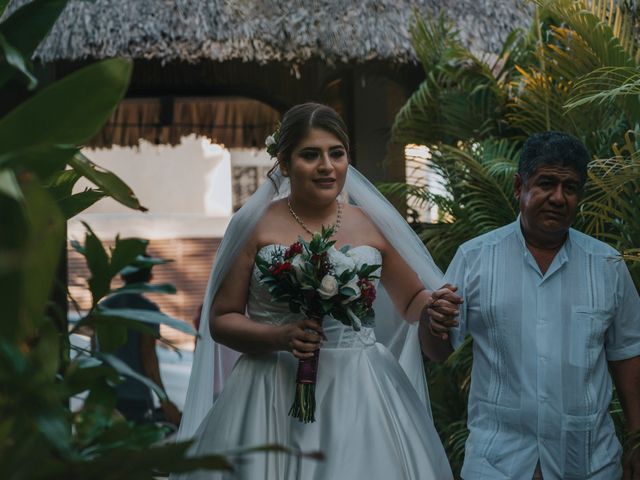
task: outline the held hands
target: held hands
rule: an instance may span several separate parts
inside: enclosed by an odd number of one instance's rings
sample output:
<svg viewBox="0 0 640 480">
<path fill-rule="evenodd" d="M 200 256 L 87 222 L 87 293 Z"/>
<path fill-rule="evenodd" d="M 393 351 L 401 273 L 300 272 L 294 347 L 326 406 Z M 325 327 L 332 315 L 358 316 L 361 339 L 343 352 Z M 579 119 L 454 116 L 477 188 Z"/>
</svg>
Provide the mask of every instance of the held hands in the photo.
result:
<svg viewBox="0 0 640 480">
<path fill-rule="evenodd" d="M 311 319 L 306 319 L 282 326 L 281 338 L 280 342 L 281 346 L 280 350 L 284 350 L 292 352 L 295 357 L 299 359 L 305 359 L 313 357 L 315 351 L 320 348 L 324 337 L 322 327 L 318 321 Z"/>
<path fill-rule="evenodd" d="M 428 321 L 428 328 L 431 334 L 443 340 L 447 340 L 449 336 L 448 333 L 449 328 L 459 325 L 455 318 L 459 314 L 458 305 L 463 303 L 463 298 L 456 294 L 457 287 L 448 283 L 437 290 L 432 292 L 431 299 L 423 312 L 423 320 Z"/>
</svg>

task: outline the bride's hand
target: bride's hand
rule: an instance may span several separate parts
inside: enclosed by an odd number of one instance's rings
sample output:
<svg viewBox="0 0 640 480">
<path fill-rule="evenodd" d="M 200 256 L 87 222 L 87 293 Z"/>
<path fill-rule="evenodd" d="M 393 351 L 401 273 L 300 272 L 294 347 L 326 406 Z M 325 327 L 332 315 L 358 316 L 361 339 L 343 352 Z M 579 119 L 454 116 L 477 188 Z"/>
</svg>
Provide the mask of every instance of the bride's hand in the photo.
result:
<svg viewBox="0 0 640 480">
<path fill-rule="evenodd" d="M 448 283 L 432 293 L 431 300 L 424 310 L 429 320 L 429 330 L 431 334 L 444 340 L 448 339 L 448 332 L 449 328 L 456 327 L 458 323 L 455 318 L 459 313 L 459 305 L 463 303 L 463 298 L 456 294 L 457 287 Z"/>
<path fill-rule="evenodd" d="M 281 337 L 281 350 L 291 351 L 295 357 L 299 359 L 305 359 L 313 357 L 315 351 L 319 349 L 324 336 L 321 325 L 315 320 L 309 319 L 305 319 L 300 321 L 288 324 L 282 326 Z"/>
</svg>

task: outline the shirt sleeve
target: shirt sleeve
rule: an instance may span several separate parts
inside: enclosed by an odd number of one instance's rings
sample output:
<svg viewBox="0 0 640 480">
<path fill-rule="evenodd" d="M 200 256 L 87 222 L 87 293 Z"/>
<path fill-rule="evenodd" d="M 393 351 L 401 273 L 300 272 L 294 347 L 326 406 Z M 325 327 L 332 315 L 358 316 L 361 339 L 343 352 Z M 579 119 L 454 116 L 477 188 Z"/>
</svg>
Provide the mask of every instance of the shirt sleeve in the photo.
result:
<svg viewBox="0 0 640 480">
<path fill-rule="evenodd" d="M 629 271 L 624 261 L 619 261 L 616 266 L 618 271 L 617 288 L 617 306 L 615 316 L 611 325 L 607 331 L 605 345 L 607 360 L 612 361 L 623 360 L 640 355 L 640 298 Z"/>
<path fill-rule="evenodd" d="M 458 287 L 457 293 L 466 301 L 459 307 L 459 315 L 457 319 L 459 323 L 457 327 L 450 328 L 449 330 L 452 347 L 456 349 L 461 345 L 464 340 L 467 333 L 467 305 L 465 292 L 467 287 L 466 282 L 466 259 L 461 249 L 458 249 L 445 274 L 445 281 Z"/>
</svg>

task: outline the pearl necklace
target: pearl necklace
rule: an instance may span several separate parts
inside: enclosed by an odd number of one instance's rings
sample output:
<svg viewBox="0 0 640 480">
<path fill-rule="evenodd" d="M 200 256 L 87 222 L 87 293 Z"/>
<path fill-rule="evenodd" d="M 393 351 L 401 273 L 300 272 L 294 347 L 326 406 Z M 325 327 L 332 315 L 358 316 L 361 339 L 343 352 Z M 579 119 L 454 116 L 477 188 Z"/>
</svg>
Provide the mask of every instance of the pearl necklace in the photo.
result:
<svg viewBox="0 0 640 480">
<path fill-rule="evenodd" d="M 287 199 L 287 204 L 290 212 L 293 217 L 302 228 L 308 233 L 313 236 L 315 234 L 307 226 L 304 222 L 294 211 L 291 205 L 290 198 L 289 196 Z M 337 212 L 336 221 L 333 226 L 333 236 L 337 233 L 339 229 L 341 224 L 342 214 L 342 204 L 336 197 L 337 207 Z"/>
</svg>

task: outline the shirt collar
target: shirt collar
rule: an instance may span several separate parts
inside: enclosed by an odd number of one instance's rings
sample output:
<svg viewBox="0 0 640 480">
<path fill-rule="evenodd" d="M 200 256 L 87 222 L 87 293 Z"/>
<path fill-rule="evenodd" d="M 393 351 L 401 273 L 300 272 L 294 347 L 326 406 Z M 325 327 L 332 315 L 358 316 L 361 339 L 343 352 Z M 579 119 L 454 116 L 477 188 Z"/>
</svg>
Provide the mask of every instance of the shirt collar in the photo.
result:
<svg viewBox="0 0 640 480">
<path fill-rule="evenodd" d="M 552 263 L 546 273 L 542 275 L 536 262 L 526 245 L 526 241 L 522 232 L 521 221 L 521 214 L 518 214 L 516 221 L 512 224 L 519 242 L 522 245 L 523 253 L 529 264 L 545 278 L 547 278 L 559 269 L 568 261 L 572 243 L 572 230 L 571 227 L 567 233 L 567 237 L 561 248 L 557 253 Z"/>
</svg>

